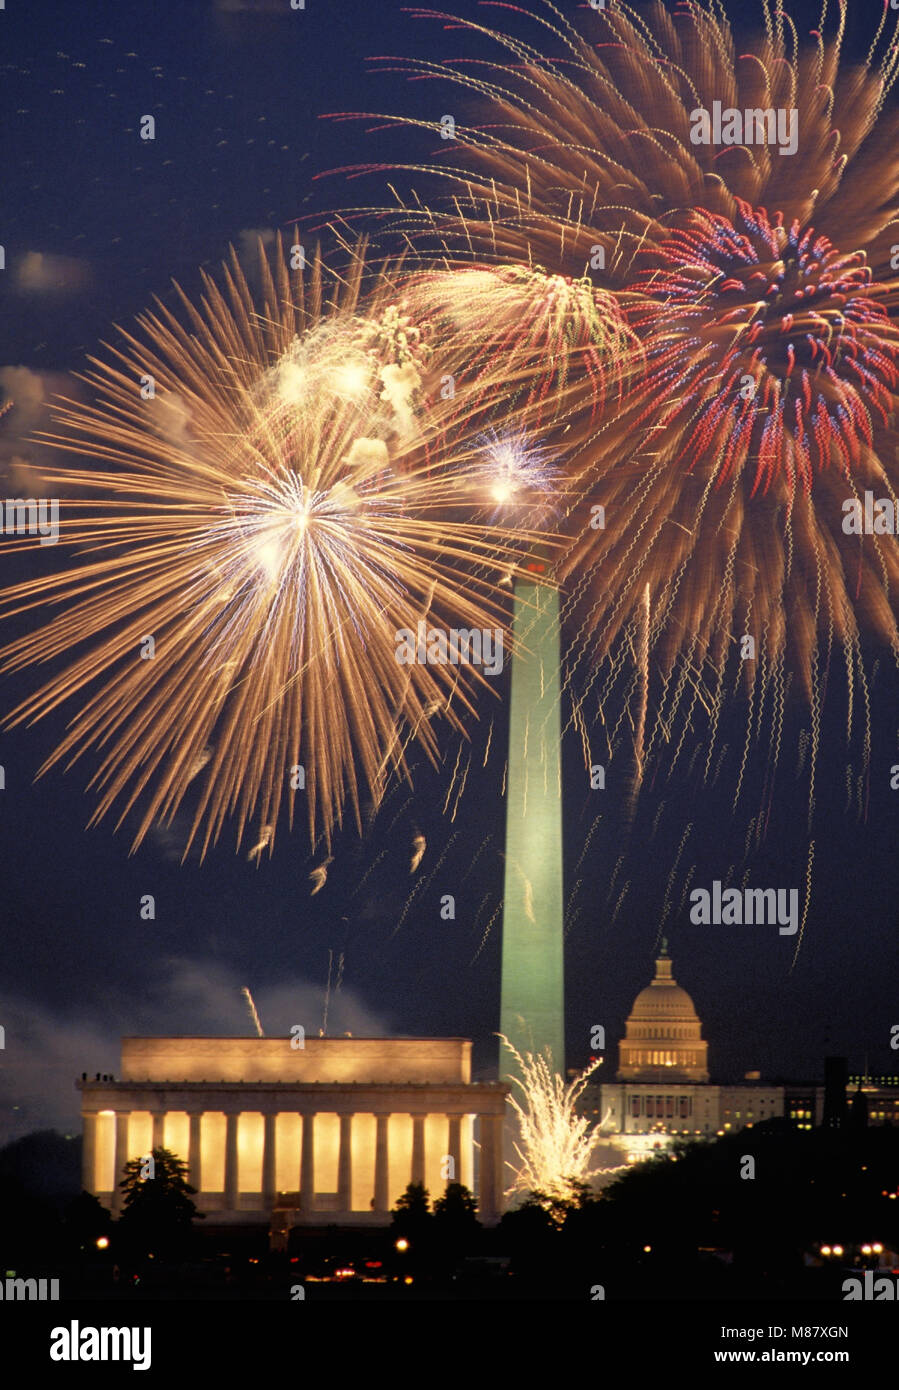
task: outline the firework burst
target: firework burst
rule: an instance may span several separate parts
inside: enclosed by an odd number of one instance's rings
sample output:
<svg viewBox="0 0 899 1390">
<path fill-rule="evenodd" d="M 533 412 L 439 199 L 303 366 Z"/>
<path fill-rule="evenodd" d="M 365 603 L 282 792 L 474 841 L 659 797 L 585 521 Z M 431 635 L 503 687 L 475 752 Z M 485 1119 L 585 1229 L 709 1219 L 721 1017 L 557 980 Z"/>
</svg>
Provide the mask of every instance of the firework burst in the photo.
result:
<svg viewBox="0 0 899 1390">
<path fill-rule="evenodd" d="M 436 238 L 456 256 L 534 267 L 614 293 L 637 343 L 623 402 L 607 404 L 597 425 L 595 400 L 583 380 L 566 393 L 564 436 L 570 492 L 582 498 L 567 520 L 571 543 L 557 570 L 570 588 L 563 615 L 574 624 L 573 664 L 590 661 L 607 698 L 628 652 L 643 655 L 629 689 L 645 695 L 649 661 L 656 687 L 644 752 L 663 739 L 680 752 L 674 718 L 686 729 L 704 708 L 711 730 L 708 773 L 723 695 L 741 675 L 749 695 L 749 725 L 773 721 L 772 756 L 776 759 L 787 688 L 792 680 L 812 711 L 812 784 L 825 673 L 832 651 L 841 651 L 847 672 L 849 723 L 862 710 L 866 759 L 868 695 L 862 644 L 867 635 L 898 653 L 899 552 L 892 536 L 845 534 L 844 505 L 867 491 L 897 501 L 898 280 L 893 266 L 899 199 L 899 116 L 884 107 L 899 70 L 896 21 L 877 5 L 866 62 L 844 61 L 846 6 L 824 7 L 818 27 L 801 37 L 787 11 L 762 0 L 758 35 L 738 46 L 721 4 L 606 6 L 573 22 L 552 3 L 519 12 L 539 26 L 539 44 L 427 9 L 416 12 L 499 46 L 501 61 L 404 64 L 418 77 L 449 80 L 465 90 L 473 124 L 457 123 L 443 162 L 415 166 L 450 182 L 453 198 L 426 210 L 414 202 L 396 214 L 408 237 Z M 717 104 L 748 122 L 734 142 L 701 143 L 697 115 Z M 759 136 L 765 111 L 795 113 L 795 153 Z M 599 504 L 607 522 L 595 530 L 588 519 Z M 439 123 L 411 122 L 437 133 Z"/>
<path fill-rule="evenodd" d="M 558 1203 L 570 1200 L 579 1185 L 587 1184 L 603 1170 L 591 1166 L 591 1159 L 599 1134 L 599 1126 L 591 1126 L 588 1118 L 577 1114 L 577 1104 L 592 1074 L 601 1065 L 601 1059 L 595 1060 L 568 1084 L 543 1057 L 527 1052 L 523 1057 L 504 1035 L 499 1034 L 502 1044 L 515 1060 L 517 1071 L 511 1074 L 512 1081 L 522 1091 L 523 1105 L 513 1094 L 508 1098 L 518 1120 L 520 1141 L 514 1145 L 520 1164 L 509 1192 L 538 1194 L 549 1210 L 558 1210 Z"/>
<path fill-rule="evenodd" d="M 431 378 L 456 364 L 431 354 L 424 317 L 386 269 L 368 291 L 361 253 L 329 284 L 320 258 L 305 275 L 292 274 L 283 250 L 267 258 L 260 252 L 261 293 L 254 297 L 234 255 L 222 289 L 208 275 L 199 308 L 179 290 L 183 317 L 160 305 L 106 362 L 91 358 L 92 405 L 62 402 L 52 443 L 90 458 L 90 468 L 58 468 L 43 477 L 48 492 L 66 497 L 59 544 L 73 554 L 68 569 L 7 589 L 1 596 L 4 615 L 53 608 L 54 615 L 2 651 L 2 670 L 11 671 L 69 656 L 73 660 L 10 713 L 7 725 L 30 722 L 73 700 L 79 702 L 64 738 L 40 771 L 98 749 L 103 757 L 90 785 L 100 790 L 94 822 L 117 804 L 119 824 L 141 798 L 135 848 L 155 822 L 170 823 L 191 788 L 191 823 L 185 853 L 196 838 L 203 854 L 234 814 L 239 842 L 252 821 L 257 854 L 272 849 L 279 812 L 305 800 L 310 832 L 329 835 L 348 801 L 358 819 L 363 788 L 377 805 L 389 774 L 407 772 L 404 750 L 412 740 L 436 757 L 435 714 L 459 728 L 483 676 L 475 667 L 397 664 L 396 632 L 425 620 L 436 628 L 505 625 L 490 576 L 514 562 L 516 536 L 464 518 L 480 505 L 481 472 L 470 449 L 452 443 L 466 412 L 463 393 L 443 402 Z"/>
</svg>

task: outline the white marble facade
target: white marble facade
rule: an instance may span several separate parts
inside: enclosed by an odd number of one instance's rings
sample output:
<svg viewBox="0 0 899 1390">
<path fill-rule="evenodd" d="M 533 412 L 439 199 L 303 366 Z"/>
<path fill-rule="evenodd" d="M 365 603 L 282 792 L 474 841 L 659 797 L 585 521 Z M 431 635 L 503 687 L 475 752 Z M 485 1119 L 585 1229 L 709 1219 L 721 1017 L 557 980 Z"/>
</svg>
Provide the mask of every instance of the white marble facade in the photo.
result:
<svg viewBox="0 0 899 1390">
<path fill-rule="evenodd" d="M 476 1191 L 481 1219 L 490 1225 L 502 1211 L 502 1128 L 507 1088 L 497 1083 L 470 1083 L 470 1041 L 458 1039 L 307 1039 L 299 1048 L 290 1038 L 123 1038 L 121 1079 L 82 1080 L 83 1186 L 113 1210 L 120 1209 L 119 1182 L 125 1162 L 162 1145 L 186 1161 L 198 1209 L 223 1222 L 264 1221 L 278 1211 L 280 1224 L 384 1224 L 388 1212 L 410 1181 L 424 1182 L 434 1200 L 453 1179 Z"/>
</svg>

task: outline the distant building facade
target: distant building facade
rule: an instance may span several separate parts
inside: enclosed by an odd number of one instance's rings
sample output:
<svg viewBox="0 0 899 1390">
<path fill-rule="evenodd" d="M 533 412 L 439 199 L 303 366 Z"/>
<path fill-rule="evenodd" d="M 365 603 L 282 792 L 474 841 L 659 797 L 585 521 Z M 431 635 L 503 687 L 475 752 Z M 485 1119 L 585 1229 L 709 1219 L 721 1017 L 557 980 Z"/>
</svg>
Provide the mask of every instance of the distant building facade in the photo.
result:
<svg viewBox="0 0 899 1390">
<path fill-rule="evenodd" d="M 690 996 L 675 980 L 664 941 L 653 981 L 636 997 L 619 1048 L 619 1065 L 615 1082 L 586 1087 L 582 1106 L 600 1126 L 603 1140 L 621 1151 L 629 1162 L 637 1162 L 668 1149 L 677 1137 L 710 1137 L 745 1128 L 761 1121 L 786 1116 L 808 1127 L 822 1122 L 825 1088 L 813 1085 L 762 1084 L 759 1074 L 751 1071 L 743 1082 L 726 1085 L 710 1082 L 708 1064 L 708 1044 L 702 1037 L 701 1024 Z"/>
<path fill-rule="evenodd" d="M 507 1087 L 499 1083 L 471 1083 L 471 1041 L 459 1039 L 313 1038 L 293 1047 L 291 1038 L 169 1038 L 123 1038 L 121 1079 L 82 1080 L 83 1186 L 114 1212 L 121 1208 L 119 1186 L 125 1162 L 164 1146 L 187 1162 L 198 1209 L 223 1224 L 270 1221 L 282 1231 L 299 1224 L 385 1224 L 389 1211 L 410 1181 L 424 1183 L 434 1198 L 453 1180 L 466 1184 L 478 1197 L 480 1219 L 490 1225 L 502 1212 L 502 1129 Z"/>
<path fill-rule="evenodd" d="M 848 1082 L 850 1102 L 860 1095 L 865 1101 L 865 1118 L 868 1125 L 877 1126 L 886 1124 L 899 1125 L 899 1075 L 888 1075 L 872 1076 L 867 1074 L 849 1074 Z"/>
</svg>

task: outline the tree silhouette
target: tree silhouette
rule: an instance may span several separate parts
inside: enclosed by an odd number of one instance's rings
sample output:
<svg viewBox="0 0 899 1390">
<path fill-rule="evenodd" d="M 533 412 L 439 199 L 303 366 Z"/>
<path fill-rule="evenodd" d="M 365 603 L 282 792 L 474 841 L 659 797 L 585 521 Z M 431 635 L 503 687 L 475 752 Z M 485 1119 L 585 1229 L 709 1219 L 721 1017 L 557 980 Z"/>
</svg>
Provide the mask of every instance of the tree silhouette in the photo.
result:
<svg viewBox="0 0 899 1390">
<path fill-rule="evenodd" d="M 434 1213 L 439 1222 L 452 1224 L 471 1229 L 478 1225 L 476 1217 L 477 1209 L 477 1201 L 469 1189 L 459 1182 L 452 1182 L 447 1184 L 444 1194 L 434 1201 Z"/>
<path fill-rule="evenodd" d="M 433 1218 L 429 1208 L 429 1193 L 423 1184 L 409 1182 L 403 1194 L 397 1200 L 391 1216 L 391 1226 L 398 1235 L 410 1238 L 414 1235 L 420 1235 L 430 1227 Z"/>
<path fill-rule="evenodd" d="M 186 1252 L 192 1242 L 194 1218 L 205 1219 L 190 1199 L 197 1192 L 187 1181 L 187 1165 L 172 1152 L 160 1147 L 151 1151 L 152 1166 L 143 1158 L 129 1159 L 124 1168 L 124 1179 L 118 1184 L 124 1193 L 124 1210 L 119 1222 L 119 1232 L 127 1248 L 134 1254 L 151 1254 L 158 1258 L 177 1258 Z M 149 1165 L 152 1177 L 147 1171 Z"/>
<path fill-rule="evenodd" d="M 102 1237 L 111 1238 L 113 1234 L 113 1224 L 111 1214 L 93 1194 L 83 1191 L 69 1202 L 64 1213 L 64 1221 L 66 1237 L 73 1251 L 95 1253 L 97 1239 Z"/>
<path fill-rule="evenodd" d="M 464 1256 L 471 1253 L 477 1245 L 481 1227 L 477 1219 L 477 1201 L 469 1189 L 460 1182 L 450 1182 L 442 1195 L 434 1201 L 434 1231 L 437 1247 L 444 1262 L 454 1263 Z"/>
</svg>

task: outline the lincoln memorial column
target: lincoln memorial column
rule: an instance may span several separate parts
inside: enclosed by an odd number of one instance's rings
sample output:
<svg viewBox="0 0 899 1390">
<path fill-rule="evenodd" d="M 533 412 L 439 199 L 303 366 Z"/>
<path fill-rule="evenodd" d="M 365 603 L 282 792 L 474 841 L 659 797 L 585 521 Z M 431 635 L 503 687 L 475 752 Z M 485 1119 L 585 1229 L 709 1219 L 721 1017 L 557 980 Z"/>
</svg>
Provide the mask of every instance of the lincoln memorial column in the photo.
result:
<svg viewBox="0 0 899 1390">
<path fill-rule="evenodd" d="M 412 1167 L 411 1182 L 417 1184 L 423 1184 L 425 1179 L 425 1115 L 413 1115 Z"/>
<path fill-rule="evenodd" d="M 352 1175 L 352 1114 L 340 1114 L 339 1148 L 338 1153 L 338 1205 L 341 1211 L 346 1212 L 350 1211 L 352 1199 L 351 1191 Z"/>
<path fill-rule="evenodd" d="M 374 1206 L 377 1212 L 382 1213 L 387 1212 L 389 1201 L 389 1179 L 388 1134 L 389 1115 L 385 1114 L 377 1114 Z"/>
<path fill-rule="evenodd" d="M 238 1202 L 238 1122 L 239 1116 L 235 1113 L 228 1113 L 226 1118 L 225 1171 L 224 1205 L 226 1210 L 237 1210 Z"/>
<path fill-rule="evenodd" d="M 189 1169 L 188 1174 L 189 1182 L 199 1193 L 202 1189 L 201 1152 L 201 1112 L 191 1112 L 189 1116 L 189 1142 L 188 1159 Z"/>
<path fill-rule="evenodd" d="M 113 1187 L 113 1198 L 112 1202 L 113 1210 L 118 1211 L 122 1209 L 124 1195 L 118 1185 L 122 1178 L 124 1166 L 128 1158 L 128 1129 L 130 1112 L 116 1112 L 115 1125 Z"/>
<path fill-rule="evenodd" d="M 448 1115 L 449 1127 L 448 1152 L 453 1161 L 448 1181 L 461 1182 L 462 1166 L 461 1115 Z"/>
<path fill-rule="evenodd" d="M 503 1202 L 502 1158 L 503 1115 L 481 1114 L 480 1119 L 480 1170 L 479 1215 L 483 1220 L 492 1221 L 499 1216 Z"/>
<path fill-rule="evenodd" d="M 300 1208 L 309 1215 L 314 1209 L 315 1178 L 314 1151 L 314 1113 L 303 1113 L 302 1120 L 301 1163 L 300 1180 Z"/>
<path fill-rule="evenodd" d="M 152 1133 L 151 1148 L 154 1149 L 164 1147 L 165 1138 L 164 1133 L 165 1115 L 165 1111 L 155 1111 L 152 1116 Z"/>
<path fill-rule="evenodd" d="M 275 1203 L 276 1191 L 276 1114 L 267 1112 L 264 1116 L 263 1150 L 262 1159 L 262 1205 L 267 1211 L 271 1211 Z"/>
<path fill-rule="evenodd" d="M 96 1156 L 97 1114 L 83 1114 L 82 1119 L 82 1187 L 91 1194 L 96 1194 Z"/>
</svg>

